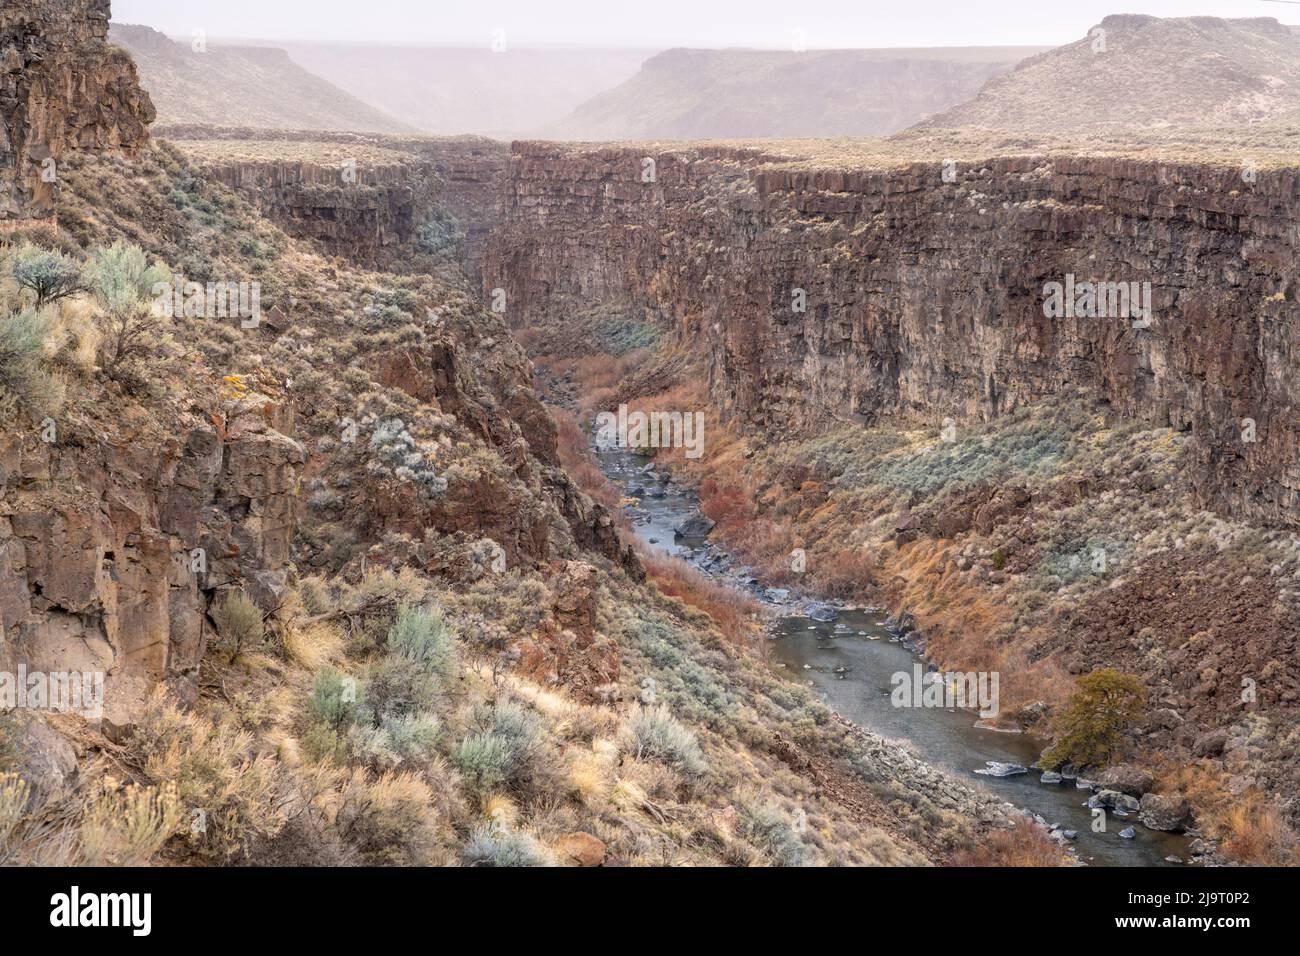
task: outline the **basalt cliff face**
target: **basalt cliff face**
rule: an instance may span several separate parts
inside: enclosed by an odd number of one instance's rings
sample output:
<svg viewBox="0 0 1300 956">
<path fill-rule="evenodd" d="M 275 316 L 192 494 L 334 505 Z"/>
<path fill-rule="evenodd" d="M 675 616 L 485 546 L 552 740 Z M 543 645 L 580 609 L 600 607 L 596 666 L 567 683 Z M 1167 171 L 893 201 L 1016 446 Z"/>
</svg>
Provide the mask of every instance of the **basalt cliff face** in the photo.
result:
<svg viewBox="0 0 1300 956">
<path fill-rule="evenodd" d="M 1197 489 L 1205 503 L 1264 520 L 1300 525 L 1300 336 L 1296 334 L 1298 170 L 1281 167 L 1243 176 L 1241 167 L 1113 158 L 1008 156 L 973 162 L 812 163 L 797 153 L 721 145 L 669 150 L 651 145 L 583 148 L 525 141 L 513 146 L 502 219 L 486 250 L 483 285 L 507 290 L 511 324 L 533 326 L 575 307 L 619 309 L 667 325 L 708 371 L 710 396 L 726 414 L 767 435 L 815 433 L 845 423 L 900 419 L 940 426 L 944 418 L 985 421 L 1069 387 L 1089 388 L 1123 415 L 1191 432 L 1196 444 Z M 1148 329 L 1122 318 L 1048 318 L 1044 309 L 1045 284 L 1084 281 L 1150 283 L 1152 316 Z"/>
<path fill-rule="evenodd" d="M 71 151 L 134 154 L 148 142 L 148 126 L 155 114 L 151 101 L 139 85 L 135 66 L 129 56 L 107 44 L 109 0 L 68 0 L 58 3 L 29 0 L 3 0 L 0 4 L 0 160 L 0 219 L 49 217 L 58 190 L 57 166 L 62 157 Z"/>
<path fill-rule="evenodd" d="M 240 193 L 291 236 L 312 241 L 320 251 L 368 265 L 403 269 L 414 245 L 428 251 L 454 250 L 472 275 L 478 272 L 486 241 L 500 214 L 500 191 L 509 154 L 506 144 L 480 137 L 410 138 L 302 131 L 279 131 L 199 125 L 172 125 L 159 128 L 158 135 L 195 154 L 205 174 Z"/>
</svg>

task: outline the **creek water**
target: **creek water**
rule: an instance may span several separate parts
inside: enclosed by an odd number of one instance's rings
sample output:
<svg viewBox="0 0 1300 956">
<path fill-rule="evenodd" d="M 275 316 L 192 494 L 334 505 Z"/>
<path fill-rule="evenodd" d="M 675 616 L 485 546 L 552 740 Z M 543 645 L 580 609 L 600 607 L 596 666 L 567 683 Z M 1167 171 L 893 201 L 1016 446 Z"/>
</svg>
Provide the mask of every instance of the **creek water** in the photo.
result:
<svg viewBox="0 0 1300 956">
<path fill-rule="evenodd" d="M 859 609 L 839 609 L 837 618 L 830 623 L 792 614 L 776 617 L 771 653 L 772 664 L 816 691 L 829 707 L 856 724 L 887 739 L 909 743 L 922 758 L 969 784 L 981 786 L 1006 801 L 1042 817 L 1050 825 L 1078 832 L 1073 847 L 1086 864 L 1112 866 L 1168 866 L 1167 857 L 1190 858 L 1186 836 L 1149 830 L 1132 814 L 1126 817 L 1107 812 L 1104 832 L 1093 832 L 1093 813 L 1085 806 L 1091 790 L 1076 788 L 1075 783 L 1043 784 L 1033 766 L 1045 743 L 1028 735 L 977 728 L 977 712 L 939 707 L 895 707 L 891 702 L 892 676 L 899 673 L 912 674 L 915 663 L 925 664 L 886 630 L 883 613 Z M 605 474 L 637 502 L 626 509 L 637 534 L 652 547 L 684 559 L 735 586 L 759 595 L 763 589 L 741 569 L 737 572 L 724 552 L 702 537 L 682 538 L 673 529 L 698 509 L 697 496 L 623 448 L 595 448 L 594 452 Z M 976 774 L 993 762 L 1031 768 L 1027 773 L 998 777 Z M 1129 826 L 1135 833 L 1130 840 L 1118 835 Z"/>
</svg>

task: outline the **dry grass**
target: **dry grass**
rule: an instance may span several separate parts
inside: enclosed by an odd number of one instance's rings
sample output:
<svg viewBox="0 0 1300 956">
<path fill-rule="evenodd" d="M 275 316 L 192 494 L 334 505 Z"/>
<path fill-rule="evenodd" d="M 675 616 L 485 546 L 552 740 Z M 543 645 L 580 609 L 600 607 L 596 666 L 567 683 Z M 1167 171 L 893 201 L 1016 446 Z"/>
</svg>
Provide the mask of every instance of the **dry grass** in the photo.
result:
<svg viewBox="0 0 1300 956">
<path fill-rule="evenodd" d="M 762 608 L 758 603 L 730 587 L 717 583 L 681 559 L 665 556 L 647 549 L 640 555 L 649 580 L 663 593 L 708 615 L 727 639 L 736 644 L 749 645 L 753 643 L 757 630 L 756 618 Z"/>
<path fill-rule="evenodd" d="M 1043 701 L 1054 706 L 1067 700 L 1074 689 L 1071 679 L 1057 663 L 1047 659 L 1032 661 L 1016 648 L 989 638 L 1005 630 L 1008 605 L 993 592 L 959 571 L 949 559 L 948 546 L 942 541 L 920 540 L 886 555 L 881 576 L 892 605 L 909 609 L 927 640 L 927 651 L 940 666 L 1001 674 L 1001 711 L 1011 715 L 1030 702 Z"/>
<path fill-rule="evenodd" d="M 1072 862 L 1064 850 L 1049 838 L 1044 830 L 1027 821 L 1019 821 L 1013 828 L 991 832 L 983 842 L 972 848 L 959 851 L 949 861 L 948 865 L 956 867 L 1051 867 L 1070 866 Z"/>
<path fill-rule="evenodd" d="M 619 489 L 605 476 L 592 456 L 587 438 L 573 413 L 562 409 L 549 408 L 557 429 L 557 449 L 564 469 L 583 491 L 614 514 L 621 515 L 619 504 L 621 497 Z"/>
<path fill-rule="evenodd" d="M 1229 775 L 1211 768 L 1204 763 L 1176 764 L 1165 762 L 1159 769 L 1159 789 L 1163 792 L 1179 792 L 1186 798 L 1203 833 L 1219 842 L 1220 851 L 1228 861 L 1244 865 L 1265 866 L 1300 866 L 1300 838 L 1275 806 L 1259 790 L 1251 789 L 1234 796 L 1228 787 Z"/>
</svg>

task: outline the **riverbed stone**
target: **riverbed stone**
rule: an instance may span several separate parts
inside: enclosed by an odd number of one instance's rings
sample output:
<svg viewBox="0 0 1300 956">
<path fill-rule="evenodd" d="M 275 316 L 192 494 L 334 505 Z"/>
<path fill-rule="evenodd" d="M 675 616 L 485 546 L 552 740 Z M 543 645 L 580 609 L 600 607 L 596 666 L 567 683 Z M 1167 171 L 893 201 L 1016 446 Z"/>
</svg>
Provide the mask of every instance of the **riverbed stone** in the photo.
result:
<svg viewBox="0 0 1300 956">
<path fill-rule="evenodd" d="M 1162 794 L 1148 793 L 1141 798 L 1139 820 L 1150 829 L 1169 832 L 1180 832 L 1190 824 L 1192 815 L 1190 807 L 1185 799 L 1176 794 Z"/>
<path fill-rule="evenodd" d="M 1127 813 L 1136 812 L 1140 809 L 1140 801 L 1136 798 L 1114 789 L 1103 789 L 1096 796 L 1097 801 L 1102 805 L 1118 811 L 1123 811 Z"/>
<path fill-rule="evenodd" d="M 706 515 L 699 511 L 695 511 L 679 523 L 675 529 L 676 533 L 685 537 L 702 537 L 708 534 L 713 530 L 715 523 Z"/>
<path fill-rule="evenodd" d="M 1154 779 L 1149 771 L 1131 764 L 1119 764 L 1104 771 L 1097 780 L 1104 789 L 1119 791 L 1133 797 L 1139 798 L 1151 789 Z"/>
<path fill-rule="evenodd" d="M 806 615 L 809 619 L 820 622 L 830 622 L 837 619 L 839 615 L 837 610 L 825 604 L 814 604 L 807 606 Z"/>
</svg>

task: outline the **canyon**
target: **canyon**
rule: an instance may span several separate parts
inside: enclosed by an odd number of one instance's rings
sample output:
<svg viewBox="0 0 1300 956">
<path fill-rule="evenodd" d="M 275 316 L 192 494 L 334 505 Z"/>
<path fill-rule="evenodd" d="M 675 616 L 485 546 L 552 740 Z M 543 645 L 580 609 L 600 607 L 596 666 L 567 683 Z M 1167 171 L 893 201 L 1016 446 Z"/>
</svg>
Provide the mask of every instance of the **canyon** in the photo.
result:
<svg viewBox="0 0 1300 956">
<path fill-rule="evenodd" d="M 516 327 L 552 325 L 565 309 L 602 306 L 663 326 L 709 370 L 708 396 L 723 413 L 768 436 L 817 433 L 839 424 L 897 418 L 940 426 L 944 419 L 987 421 L 1070 386 L 1090 388 L 1123 415 L 1189 432 L 1197 444 L 1197 489 L 1203 500 L 1240 515 L 1300 526 L 1300 385 L 1290 373 L 1296 364 L 1295 168 L 1266 169 L 1248 183 L 1236 165 L 1077 156 L 891 157 L 882 163 L 830 160 L 779 147 L 589 148 L 526 142 L 514 145 L 502 223 L 493 233 L 484 264 L 484 286 L 505 288 Z M 1117 318 L 1047 318 L 1043 287 L 1068 275 L 1094 280 L 1152 282 L 1155 318 L 1149 330 Z M 1258 425 L 1253 443 L 1240 440 L 1247 417 Z M 642 181 L 647 158 L 655 161 L 656 182 Z"/>
<path fill-rule="evenodd" d="M 644 469 L 688 488 L 753 594 L 832 602 L 906 644 L 936 666 L 1008 672 L 1002 731 L 1050 736 L 1076 678 L 1119 667 L 1148 695 L 1125 747 L 1155 769 L 1129 798 L 1195 805 L 1163 829 L 1182 829 L 1194 809 L 1203 858 L 1242 851 L 1241 831 L 1277 822 L 1276 861 L 1291 861 L 1300 732 L 1300 346 L 1296 318 L 1299 170 L 1283 150 L 1206 131 L 1193 151 L 1172 142 L 1051 141 L 938 122 L 886 139 L 590 144 L 174 124 L 159 127 L 129 57 L 106 44 L 108 2 L 11 4 L 2 8 L 5 257 L 40 248 L 79 262 L 128 243 L 173 276 L 259 282 L 267 314 L 251 329 L 221 322 L 165 326 L 134 376 L 118 376 L 95 341 L 111 333 L 90 286 L 57 303 L 39 360 L 59 373 L 61 395 L 0 394 L 0 666 L 106 673 L 105 715 L 89 725 L 22 715 L 15 774 L 64 801 L 101 786 L 99 759 L 124 753 L 137 784 L 166 785 L 147 737 L 169 721 L 209 724 L 241 787 L 275 781 L 226 820 L 293 804 L 298 814 L 188 845 L 173 833 L 152 851 L 171 862 L 470 863 L 509 853 L 481 848 L 508 835 L 529 859 L 655 863 L 942 863 L 984 852 L 1006 832 L 1057 865 L 1070 858 L 1001 800 L 834 713 L 807 683 L 770 665 L 750 598 L 633 541 L 639 495 L 603 481 L 587 453 L 584 415 L 624 402 L 662 404 L 707 418 L 708 449 L 698 460 L 665 452 Z M 1071 281 L 1150 285 L 1151 320 L 1049 309 L 1048 289 Z M 505 786 L 479 765 L 484 737 L 534 734 L 537 766 Z M 417 610 L 438 622 L 425 659 L 429 687 L 403 685 L 401 629 Z M 386 835 L 340 823 L 358 793 L 409 815 Z M 250 602 L 257 640 L 230 640 L 234 600 Z M 39 308 L 16 282 L 0 290 L 14 316 Z M 369 709 L 338 707 L 339 681 L 359 683 Z M 995 96 L 1041 67 L 1034 61 L 984 88 Z M 1146 20 L 1109 19 L 1117 40 Z"/>
</svg>

